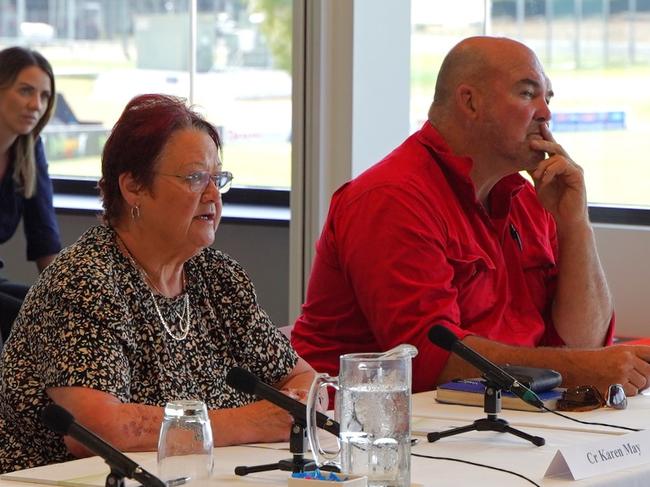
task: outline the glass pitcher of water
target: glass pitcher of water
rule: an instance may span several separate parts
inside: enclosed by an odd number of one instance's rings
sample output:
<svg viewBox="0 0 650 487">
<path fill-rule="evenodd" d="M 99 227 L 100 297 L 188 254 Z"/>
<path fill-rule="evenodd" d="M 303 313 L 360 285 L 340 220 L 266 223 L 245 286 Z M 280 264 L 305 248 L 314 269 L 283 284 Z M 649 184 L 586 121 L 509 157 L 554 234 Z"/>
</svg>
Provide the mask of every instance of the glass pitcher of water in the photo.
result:
<svg viewBox="0 0 650 487">
<path fill-rule="evenodd" d="M 410 345 L 403 345 L 387 352 L 346 354 L 340 357 L 340 369 L 338 378 L 324 374 L 317 375 L 310 389 L 307 407 L 307 428 L 310 445 L 316 462 L 320 465 L 327 463 L 336 465 L 346 474 L 367 476 L 369 487 L 410 487 L 411 360 L 417 353 L 417 349 Z M 339 452 L 333 455 L 321 449 L 316 430 L 316 402 L 321 388 L 328 386 L 337 388 L 335 415 L 340 425 Z"/>
</svg>

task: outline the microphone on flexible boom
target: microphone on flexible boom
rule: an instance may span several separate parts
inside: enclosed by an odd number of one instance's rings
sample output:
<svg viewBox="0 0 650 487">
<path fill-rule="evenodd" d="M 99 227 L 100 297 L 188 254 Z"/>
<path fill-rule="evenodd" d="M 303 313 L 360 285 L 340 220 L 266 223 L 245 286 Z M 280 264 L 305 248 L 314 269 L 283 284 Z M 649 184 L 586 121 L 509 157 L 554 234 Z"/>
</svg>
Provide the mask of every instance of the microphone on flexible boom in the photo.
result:
<svg viewBox="0 0 650 487">
<path fill-rule="evenodd" d="M 241 392 L 258 396 L 259 398 L 264 399 L 289 412 L 295 419 L 306 425 L 306 405 L 284 394 L 273 387 L 263 382 L 256 376 L 250 372 L 240 367 L 234 367 L 227 373 L 226 380 L 227 384 Z M 340 427 L 338 423 L 324 414 L 317 412 L 317 426 L 336 436 L 339 435 Z"/>
<path fill-rule="evenodd" d="M 446 350 L 454 353 L 478 369 L 482 373 L 484 378 L 497 386 L 501 389 L 508 391 L 519 397 L 525 402 L 539 408 L 544 408 L 543 403 L 535 393 L 501 368 L 461 342 L 456 335 L 447 328 L 441 325 L 433 325 L 429 331 L 428 337 L 432 343 Z"/>
<path fill-rule="evenodd" d="M 166 483 L 143 468 L 97 435 L 78 423 L 72 415 L 67 410 L 56 404 L 50 404 L 44 408 L 41 414 L 42 421 L 50 430 L 63 435 L 68 435 L 105 460 L 113 473 L 114 469 L 121 475 L 136 480 L 145 487 L 166 487 Z"/>
</svg>

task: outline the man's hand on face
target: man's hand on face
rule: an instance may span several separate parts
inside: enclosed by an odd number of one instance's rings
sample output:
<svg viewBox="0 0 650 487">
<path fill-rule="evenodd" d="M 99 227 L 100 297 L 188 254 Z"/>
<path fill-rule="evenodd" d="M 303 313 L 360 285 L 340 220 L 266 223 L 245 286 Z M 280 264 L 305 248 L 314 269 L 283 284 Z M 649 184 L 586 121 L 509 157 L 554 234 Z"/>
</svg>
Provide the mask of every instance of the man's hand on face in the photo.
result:
<svg viewBox="0 0 650 487">
<path fill-rule="evenodd" d="M 540 162 L 536 169 L 528 171 L 534 182 L 537 194 L 541 203 L 555 218 L 558 225 L 581 223 L 588 220 L 586 193 L 583 171 L 569 156 L 560 144 L 556 142 L 546 124 L 541 124 L 540 131 L 543 139 L 531 139 L 530 146 L 534 150 L 547 152 L 548 157 Z"/>
</svg>

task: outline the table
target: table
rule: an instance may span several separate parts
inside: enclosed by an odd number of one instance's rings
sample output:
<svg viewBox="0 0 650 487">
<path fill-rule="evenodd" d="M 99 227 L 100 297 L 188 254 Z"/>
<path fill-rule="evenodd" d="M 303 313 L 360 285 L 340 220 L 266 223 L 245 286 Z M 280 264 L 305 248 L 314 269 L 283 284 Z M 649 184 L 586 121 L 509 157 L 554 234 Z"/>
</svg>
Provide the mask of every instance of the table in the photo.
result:
<svg viewBox="0 0 650 487">
<path fill-rule="evenodd" d="M 565 478 L 544 478 L 544 474 L 558 448 L 581 443 L 595 442 L 609 435 L 622 435 L 628 432 L 603 426 L 581 425 L 548 412 L 533 412 L 509 410 L 501 410 L 499 417 L 508 421 L 510 425 L 526 432 L 546 438 L 546 445 L 538 448 L 526 441 L 509 434 L 490 432 L 472 432 L 441 439 L 435 443 L 422 446 L 428 453 L 448 456 L 495 466 L 516 471 L 525 475 L 541 485 L 550 486 L 571 484 L 577 486 L 645 486 L 650 485 L 650 464 L 636 468 L 616 472 L 602 477 L 575 481 Z M 477 419 L 486 417 L 486 413 L 479 407 L 442 404 L 435 402 L 435 391 L 413 395 L 412 408 L 412 431 L 415 436 L 426 437 L 426 433 L 466 425 Z M 562 413 L 568 416 L 588 421 L 614 424 L 642 429 L 650 428 L 650 396 L 637 396 L 629 399 L 628 409 L 622 411 L 606 408 L 580 413 Z M 448 467 L 438 471 L 435 485 L 469 485 L 475 482 L 487 485 L 533 485 L 510 475 L 493 473 L 488 470 L 475 468 L 476 472 L 470 472 L 473 467 L 456 464 L 453 475 Z M 421 446 L 416 446 L 411 452 L 418 453 Z M 413 475 L 414 481 L 420 477 Z"/>
<path fill-rule="evenodd" d="M 592 411 L 576 413 L 562 413 L 568 416 L 588 421 L 614 424 L 641 429 L 650 429 L 650 396 L 639 395 L 628 399 L 629 404 L 627 409 L 622 411 L 609 408 L 602 408 Z M 561 430 L 580 432 L 599 432 L 603 434 L 624 434 L 625 431 L 602 426 L 582 425 L 563 418 L 548 412 L 534 412 L 503 409 L 498 416 L 505 419 L 512 425 L 518 428 L 535 427 L 544 429 Z M 414 420 L 413 430 L 417 430 L 417 420 L 421 418 L 453 420 L 460 422 L 469 422 L 485 416 L 482 408 L 438 403 L 435 400 L 435 391 L 413 394 L 412 405 L 412 412 Z"/>
<path fill-rule="evenodd" d="M 434 392 L 413 395 L 413 433 L 420 441 L 412 449 L 412 453 L 461 459 L 513 470 L 526 476 L 545 487 L 568 486 L 583 487 L 590 486 L 627 486 L 644 487 L 650 484 L 650 464 L 620 471 L 596 478 L 574 481 L 568 478 L 544 478 L 544 474 L 558 448 L 580 442 L 597 441 L 607 435 L 625 433 L 600 427 L 589 427 L 577 425 L 549 413 L 540 413 L 504 410 L 498 416 L 507 420 L 514 426 L 546 439 L 546 445 L 539 447 L 512 435 L 492 432 L 469 432 L 428 444 L 425 433 L 463 425 L 485 416 L 483 408 L 437 404 Z M 288 473 L 279 471 L 263 472 L 240 477 L 234 475 L 234 466 L 269 463 L 290 457 L 287 444 L 269 444 L 215 448 L 215 469 L 213 478 L 205 484 L 213 486 L 271 486 L 287 484 Z M 514 487 L 532 485 L 524 480 L 509 474 L 449 461 L 412 457 L 412 480 L 415 485 L 436 487 L 473 485 Z M 650 397 L 630 397 L 628 410 L 622 411 L 603 409 L 586 413 L 572 413 L 587 420 L 609 422 L 638 427 L 650 427 Z M 93 458 L 27 470 L 14 474 L 54 480 L 58 469 L 64 468 L 83 475 L 95 474 L 99 486 L 108 469 L 99 458 Z M 155 473 L 155 452 L 128 454 L 136 461 Z M 36 487 L 45 483 L 23 483 L 0 479 L 0 487 Z"/>
</svg>

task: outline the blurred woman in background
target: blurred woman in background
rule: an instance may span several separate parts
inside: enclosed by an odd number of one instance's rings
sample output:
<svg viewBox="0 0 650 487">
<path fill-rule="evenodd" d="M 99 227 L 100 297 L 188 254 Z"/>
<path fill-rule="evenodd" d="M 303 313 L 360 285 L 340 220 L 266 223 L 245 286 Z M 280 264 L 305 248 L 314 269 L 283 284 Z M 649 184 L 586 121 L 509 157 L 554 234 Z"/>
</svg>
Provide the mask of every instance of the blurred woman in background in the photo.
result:
<svg viewBox="0 0 650 487">
<path fill-rule="evenodd" d="M 48 61 L 38 52 L 20 47 L 11 47 L 0 51 L 0 244 L 9 240 L 14 234 L 22 218 L 27 244 L 27 260 L 35 261 L 40 273 L 52 260 L 61 248 L 60 237 L 52 202 L 52 186 L 49 177 L 43 145 L 39 135 L 52 116 L 55 97 L 55 83 L 52 69 Z M 13 283 L 0 276 L 0 333 L 5 342 L 29 286 Z"/>
</svg>

